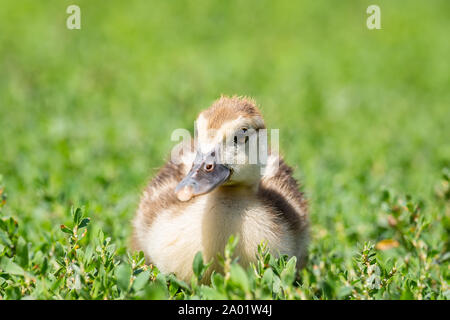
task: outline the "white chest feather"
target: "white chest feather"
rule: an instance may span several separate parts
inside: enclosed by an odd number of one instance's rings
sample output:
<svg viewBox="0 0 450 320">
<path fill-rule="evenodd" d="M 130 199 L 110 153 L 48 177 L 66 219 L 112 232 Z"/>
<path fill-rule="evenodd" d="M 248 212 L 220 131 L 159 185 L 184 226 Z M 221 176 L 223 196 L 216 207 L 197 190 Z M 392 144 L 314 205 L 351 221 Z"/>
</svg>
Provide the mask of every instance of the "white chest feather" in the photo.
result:
<svg viewBox="0 0 450 320">
<path fill-rule="evenodd" d="M 240 262 L 245 265 L 254 260 L 257 247 L 262 241 L 267 241 L 269 247 L 274 254 L 283 253 L 290 255 L 295 254 L 295 240 L 284 224 L 279 222 L 274 214 L 260 203 L 256 197 L 251 197 L 247 195 L 232 197 L 216 192 L 195 198 L 182 212 L 177 209 L 169 209 L 159 213 L 149 228 L 140 235 L 144 243 L 144 251 L 147 257 L 164 273 L 174 272 L 180 279 L 190 280 L 192 273 L 192 264 L 194 256 L 199 251 L 203 252 L 204 261 L 210 261 L 218 253 L 222 254 L 229 237 L 232 234 L 238 235 L 240 240 L 235 252 L 240 258 Z"/>
</svg>

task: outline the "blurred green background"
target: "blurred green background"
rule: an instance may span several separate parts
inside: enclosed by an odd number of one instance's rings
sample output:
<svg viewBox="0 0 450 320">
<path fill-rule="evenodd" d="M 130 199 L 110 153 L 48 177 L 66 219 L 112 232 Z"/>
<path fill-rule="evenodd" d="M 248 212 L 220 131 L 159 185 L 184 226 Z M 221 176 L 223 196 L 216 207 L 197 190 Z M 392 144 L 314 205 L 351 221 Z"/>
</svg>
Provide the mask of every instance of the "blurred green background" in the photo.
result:
<svg viewBox="0 0 450 320">
<path fill-rule="evenodd" d="M 426 214 L 435 218 L 450 213 L 435 199 L 435 185 L 440 182 L 442 170 L 450 165 L 450 64 L 450 1 L 271 1 L 66 1 L 2 0 L 0 13 L 0 170 L 8 197 L 7 214 L 15 216 L 27 231 L 29 240 L 35 243 L 50 239 L 60 224 L 71 220 L 67 210 L 72 205 L 86 205 L 94 228 L 101 228 L 115 240 L 124 254 L 131 228 L 130 221 L 136 208 L 141 190 L 164 162 L 173 144 L 169 136 L 175 128 L 192 128 L 197 114 L 222 94 L 248 95 L 256 99 L 262 110 L 269 128 L 280 128 L 280 148 L 289 164 L 294 167 L 310 202 L 313 242 L 350 257 L 359 242 L 381 240 L 379 195 L 384 187 L 413 196 L 427 203 Z M 75 3 L 81 7 L 81 30 L 68 30 L 66 7 Z M 381 7 L 381 30 L 368 30 L 366 8 L 373 3 Z"/>
</svg>

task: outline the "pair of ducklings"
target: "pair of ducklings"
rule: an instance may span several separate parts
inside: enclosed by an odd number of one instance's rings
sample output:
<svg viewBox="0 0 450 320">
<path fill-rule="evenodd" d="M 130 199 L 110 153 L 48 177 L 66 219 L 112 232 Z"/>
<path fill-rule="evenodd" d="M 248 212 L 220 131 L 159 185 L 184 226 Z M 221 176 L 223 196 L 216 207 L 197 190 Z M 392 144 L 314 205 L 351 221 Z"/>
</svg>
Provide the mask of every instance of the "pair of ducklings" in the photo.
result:
<svg viewBox="0 0 450 320">
<path fill-rule="evenodd" d="M 309 237 L 307 204 L 303 194 L 299 191 L 297 182 L 292 176 L 293 170 L 285 164 L 278 154 L 269 154 L 266 164 L 234 163 L 221 163 L 217 151 L 228 136 L 237 136 L 243 128 L 257 131 L 265 128 L 264 120 L 254 101 L 246 98 L 222 96 L 207 109 L 200 113 L 196 121 L 197 139 L 194 149 L 184 148 L 180 161 L 169 160 L 160 170 L 144 190 L 133 223 L 132 247 L 136 250 L 142 250 L 148 262 L 157 266 L 162 273 L 174 273 L 182 280 L 189 281 L 193 275 L 192 266 L 193 259 L 198 251 L 202 252 L 205 261 L 215 260 L 209 270 L 221 270 L 216 258 L 217 253 L 222 253 L 231 234 L 240 236 L 235 253 L 239 258 L 239 263 L 244 266 L 256 261 L 256 249 L 261 242 L 266 242 L 272 254 L 284 254 L 297 257 L 297 267 L 302 268 L 306 262 Z M 248 159 L 248 152 L 245 147 L 239 149 L 244 159 Z"/>
</svg>

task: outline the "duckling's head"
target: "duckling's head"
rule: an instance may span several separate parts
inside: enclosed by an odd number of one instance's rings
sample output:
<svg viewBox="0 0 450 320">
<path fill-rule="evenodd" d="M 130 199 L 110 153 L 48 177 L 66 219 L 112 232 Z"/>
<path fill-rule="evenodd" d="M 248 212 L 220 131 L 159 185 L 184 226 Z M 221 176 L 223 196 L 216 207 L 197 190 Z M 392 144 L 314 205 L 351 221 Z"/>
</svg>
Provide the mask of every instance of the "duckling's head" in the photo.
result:
<svg viewBox="0 0 450 320">
<path fill-rule="evenodd" d="M 180 201 L 187 201 L 195 196 L 208 193 L 221 186 L 230 187 L 245 186 L 249 187 L 257 184 L 261 177 L 261 165 L 258 161 L 258 131 L 265 128 L 263 118 L 254 101 L 247 98 L 222 96 L 207 109 L 200 113 L 195 124 L 195 158 L 191 170 L 175 189 L 176 193 Z"/>
</svg>

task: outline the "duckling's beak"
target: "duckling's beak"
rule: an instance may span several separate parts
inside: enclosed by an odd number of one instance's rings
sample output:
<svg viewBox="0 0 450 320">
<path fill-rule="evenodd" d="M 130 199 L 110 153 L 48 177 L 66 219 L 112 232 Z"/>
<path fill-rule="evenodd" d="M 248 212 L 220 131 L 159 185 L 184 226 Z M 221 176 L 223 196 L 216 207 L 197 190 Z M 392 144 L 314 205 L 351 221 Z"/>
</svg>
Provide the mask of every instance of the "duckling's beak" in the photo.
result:
<svg viewBox="0 0 450 320">
<path fill-rule="evenodd" d="M 231 170 L 225 165 L 216 163 L 213 152 L 213 155 L 203 156 L 198 154 L 193 166 L 187 176 L 176 186 L 175 193 L 180 201 L 187 201 L 195 196 L 207 193 L 211 191 L 222 184 L 227 181 L 231 174 Z"/>
</svg>

